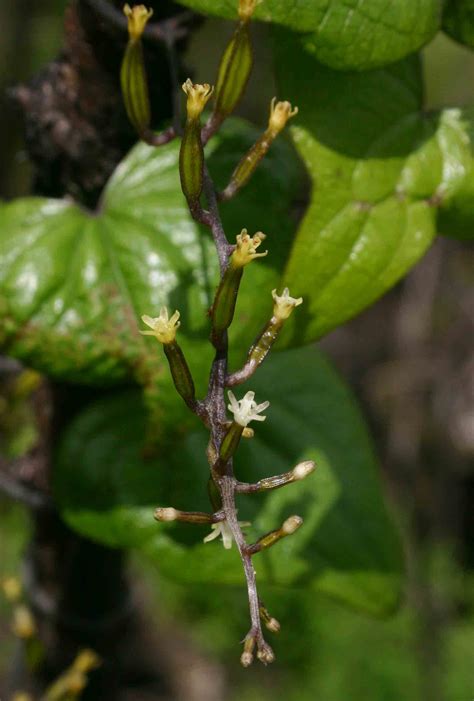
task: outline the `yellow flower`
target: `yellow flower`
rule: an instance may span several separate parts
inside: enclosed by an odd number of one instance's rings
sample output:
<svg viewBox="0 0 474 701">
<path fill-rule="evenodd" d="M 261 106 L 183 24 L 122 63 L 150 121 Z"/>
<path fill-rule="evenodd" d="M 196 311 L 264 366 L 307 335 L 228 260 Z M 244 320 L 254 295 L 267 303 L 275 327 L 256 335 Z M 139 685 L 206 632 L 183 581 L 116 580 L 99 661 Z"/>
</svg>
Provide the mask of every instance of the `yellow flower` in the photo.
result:
<svg viewBox="0 0 474 701">
<path fill-rule="evenodd" d="M 291 314 L 294 308 L 302 304 L 304 298 L 294 298 L 290 296 L 288 287 L 285 287 L 281 296 L 278 295 L 276 289 L 272 291 L 272 295 L 274 302 L 273 314 L 280 320 L 286 320 Z"/>
<path fill-rule="evenodd" d="M 204 84 L 193 84 L 189 77 L 181 87 L 187 96 L 187 114 L 190 119 L 197 119 L 201 114 L 209 99 L 214 91 L 214 87 L 206 83 Z"/>
<path fill-rule="evenodd" d="M 292 108 L 291 102 L 283 101 L 277 102 L 276 97 L 274 97 L 271 102 L 270 115 L 268 127 L 269 130 L 274 137 L 279 134 L 286 125 L 289 119 L 296 115 L 298 112 L 298 107 Z"/>
<path fill-rule="evenodd" d="M 252 237 L 248 235 L 247 229 L 242 229 L 241 233 L 236 238 L 237 244 L 232 256 L 232 262 L 237 267 L 242 267 L 246 265 L 256 258 L 266 256 L 268 251 L 257 253 L 257 249 L 266 237 L 262 232 L 258 232 Z"/>
<path fill-rule="evenodd" d="M 138 40 L 142 35 L 148 21 L 153 14 L 153 9 L 148 9 L 143 5 L 137 5 L 132 8 L 127 4 L 123 7 L 123 11 L 128 20 L 128 29 L 129 35 L 132 40 Z"/>
<path fill-rule="evenodd" d="M 175 341 L 177 330 L 180 324 L 179 320 L 180 314 L 177 310 L 169 319 L 167 307 L 162 307 L 160 311 L 159 317 L 155 318 L 145 315 L 141 317 L 143 322 L 153 330 L 141 330 L 140 334 L 155 336 L 157 340 L 164 344 L 172 343 Z"/>
</svg>

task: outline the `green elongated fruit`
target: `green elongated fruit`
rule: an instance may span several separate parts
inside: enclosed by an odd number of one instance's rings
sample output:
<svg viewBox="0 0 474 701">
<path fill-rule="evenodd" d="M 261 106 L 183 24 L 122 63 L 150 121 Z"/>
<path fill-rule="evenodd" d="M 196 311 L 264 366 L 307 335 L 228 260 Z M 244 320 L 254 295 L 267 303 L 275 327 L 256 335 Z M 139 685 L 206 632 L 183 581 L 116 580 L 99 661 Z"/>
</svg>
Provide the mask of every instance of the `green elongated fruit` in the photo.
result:
<svg viewBox="0 0 474 701">
<path fill-rule="evenodd" d="M 238 25 L 231 40 L 225 50 L 220 63 L 217 80 L 214 112 L 219 116 L 221 120 L 230 115 L 234 110 L 241 98 L 247 84 L 253 65 L 253 52 L 248 22 L 241 21 Z"/>
<path fill-rule="evenodd" d="M 203 180 L 204 153 L 201 138 L 201 130 L 199 118 L 192 118 L 187 121 L 182 139 L 179 158 L 179 165 L 181 185 L 184 194 L 189 202 L 194 203 L 198 201 L 202 191 Z"/>
<path fill-rule="evenodd" d="M 191 373 L 182 351 L 176 341 L 163 344 L 164 351 L 168 361 L 171 373 L 176 389 L 186 403 L 193 403 L 195 400 L 195 388 Z"/>
<path fill-rule="evenodd" d="M 121 68 L 121 85 L 123 98 L 128 118 L 140 135 L 149 128 L 151 119 L 149 95 L 146 72 L 144 63 L 143 48 L 140 39 L 130 39 L 127 45 Z"/>
</svg>

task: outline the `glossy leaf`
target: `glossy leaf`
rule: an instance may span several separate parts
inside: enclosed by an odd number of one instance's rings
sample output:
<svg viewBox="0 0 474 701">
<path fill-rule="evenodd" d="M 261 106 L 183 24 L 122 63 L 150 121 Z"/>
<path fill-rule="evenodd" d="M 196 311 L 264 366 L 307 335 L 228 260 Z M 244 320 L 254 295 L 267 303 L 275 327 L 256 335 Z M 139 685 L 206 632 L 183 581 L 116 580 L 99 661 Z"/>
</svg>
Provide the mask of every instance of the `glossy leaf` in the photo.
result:
<svg viewBox="0 0 474 701">
<path fill-rule="evenodd" d="M 439 212 L 438 225 L 438 230 L 440 234 L 463 240 L 474 240 L 474 234 L 474 120 L 474 109 L 462 109 L 461 121 L 465 129 L 469 142 L 471 154 L 470 164 L 466 169 L 466 173 L 459 187 L 451 198 L 442 201 Z"/>
<path fill-rule="evenodd" d="M 457 41 L 474 49 L 474 0 L 449 0 L 444 6 L 442 26 L 443 30 L 450 36 Z"/>
<path fill-rule="evenodd" d="M 303 586 L 323 591 L 352 605 L 378 614 L 390 610 L 398 600 L 401 571 L 399 544 L 383 504 L 373 453 L 365 428 L 349 392 L 320 354 L 313 347 L 280 353 L 268 360 L 251 383 L 258 399 L 271 401 L 266 422 L 256 427 L 256 438 L 245 441 L 238 452 L 236 470 L 240 479 L 253 480 L 289 469 L 302 459 L 315 458 L 319 468 L 306 480 L 272 493 L 239 498 L 239 517 L 253 521 L 252 538 L 276 527 L 290 514 L 299 513 L 306 521 L 298 533 L 254 559 L 260 584 Z M 154 507 L 171 505 L 186 510 L 210 510 L 206 490 L 208 471 L 205 456 L 207 433 L 198 427 L 183 440 L 171 437 L 155 458 L 144 459 L 145 417 L 137 396 L 116 397 L 94 405 L 69 428 L 61 447 L 55 474 L 55 494 L 65 519 L 76 530 L 109 546 L 139 548 L 158 564 L 162 574 L 186 582 L 241 584 L 244 578 L 236 550 L 226 551 L 220 543 L 202 544 L 208 527 L 155 523 L 153 517 Z"/>
<path fill-rule="evenodd" d="M 281 25 L 301 33 L 302 41 L 308 50 L 323 63 L 337 69 L 364 70 L 394 62 L 420 48 L 436 34 L 440 24 L 442 0 L 397 0 L 393 2 L 385 0 L 300 0 L 291 3 L 287 0 L 264 0 L 255 10 L 255 18 Z M 179 0 L 183 4 L 202 13 L 232 19 L 237 17 L 238 0 Z M 292 64 L 291 53 L 287 60 Z"/>
<path fill-rule="evenodd" d="M 417 59 L 413 57 L 384 69 L 360 74 L 333 71 L 316 62 L 289 33 L 279 32 L 278 61 L 281 92 L 301 109 L 291 128 L 295 144 L 305 162 L 312 179 L 312 197 L 292 249 L 284 280 L 294 295 L 305 297 L 305 314 L 293 315 L 291 341 L 313 340 L 356 314 L 374 301 L 406 274 L 425 252 L 435 236 L 437 212 L 441 204 L 448 209 L 450 203 L 472 177 L 472 162 L 470 138 L 461 110 L 452 109 L 435 115 L 422 113 L 421 77 Z M 447 215 L 446 229 L 457 226 Z M 286 59 L 287 54 L 293 56 L 290 64 Z"/>
<path fill-rule="evenodd" d="M 208 313 L 217 280 L 217 264 L 214 246 L 208 234 L 191 220 L 179 186 L 178 141 L 157 149 L 138 144 L 117 168 L 108 184 L 98 213 L 88 212 L 67 201 L 33 198 L 20 199 L 0 207 L 0 344 L 4 352 L 18 358 L 56 378 L 82 382 L 109 383 L 133 377 L 145 384 L 168 385 L 169 375 L 159 343 L 139 334 L 141 314 L 157 316 L 162 305 L 180 309 L 182 324 L 178 335 L 202 390 L 211 355 Z M 279 143 L 257 175 L 252 188 L 248 188 L 237 201 L 223 205 L 222 212 L 229 237 L 236 235 L 244 225 L 252 232 L 259 229 L 267 232 L 271 255 L 247 271 L 231 336 L 236 357 L 248 347 L 271 310 L 271 291 L 280 276 L 294 226 L 290 212 L 291 197 L 297 182 L 295 159 L 289 146 Z M 222 188 L 236 163 L 255 138 L 255 131 L 235 120 L 208 147 L 211 169 Z M 254 300 L 257 290 L 265 301 L 255 306 Z"/>
</svg>

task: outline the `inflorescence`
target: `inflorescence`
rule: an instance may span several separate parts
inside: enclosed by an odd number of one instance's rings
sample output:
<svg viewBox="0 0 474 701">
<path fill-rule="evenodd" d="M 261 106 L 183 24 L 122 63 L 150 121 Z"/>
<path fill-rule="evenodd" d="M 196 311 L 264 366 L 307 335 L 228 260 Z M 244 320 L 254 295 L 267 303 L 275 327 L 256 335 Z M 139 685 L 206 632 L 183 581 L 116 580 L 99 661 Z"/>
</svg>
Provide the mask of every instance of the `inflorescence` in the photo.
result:
<svg viewBox="0 0 474 701">
<path fill-rule="evenodd" d="M 233 459 L 242 437 L 251 438 L 254 434 L 248 423 L 265 421 L 264 411 L 270 406 L 268 401 L 256 403 L 254 391 L 248 391 L 239 400 L 230 389 L 248 380 L 267 356 L 287 319 L 304 300 L 291 297 L 287 287 L 280 295 L 273 289 L 273 313 L 250 349 L 244 367 L 232 373 L 228 371 L 228 330 L 233 320 L 242 277 L 246 267 L 269 252 L 258 250 L 265 236 L 261 231 L 251 235 L 243 228 L 233 245 L 228 241 L 221 222 L 218 203 L 233 197 L 250 179 L 274 140 L 298 110 L 286 101 L 272 99 L 268 127 L 237 165 L 226 188 L 218 193 L 205 164 L 204 146 L 234 110 L 242 95 L 252 68 L 253 56 L 249 25 L 258 0 L 239 0 L 239 22 L 221 60 L 215 89 L 208 84 L 193 84 L 189 78 L 182 86 L 186 96 L 186 120 L 180 146 L 180 172 L 181 186 L 193 218 L 210 228 L 216 246 L 220 267 L 220 280 L 210 313 L 211 327 L 210 338 L 215 350 L 206 398 L 196 399 L 192 374 L 177 340 L 180 314 L 176 311 L 170 316 L 164 306 L 156 318 L 145 315 L 141 318 L 148 328 L 140 333 L 155 337 L 162 344 L 176 389 L 188 406 L 204 423 L 210 433 L 207 455 L 210 468 L 210 495 L 213 512 L 184 512 L 172 507 L 158 507 L 154 517 L 161 522 L 179 521 L 210 526 L 212 532 L 203 539 L 205 543 L 220 537 L 227 550 L 235 542 L 241 558 L 247 582 L 251 627 L 245 638 L 241 662 L 247 668 L 255 656 L 266 665 L 274 660 L 274 653 L 263 637 L 262 622 L 270 632 L 279 632 L 280 624 L 268 612 L 257 593 L 253 556 L 296 532 L 302 524 L 301 516 L 290 515 L 279 528 L 264 535 L 253 543 L 247 543 L 243 530 L 247 524 L 237 520 L 236 496 L 276 489 L 303 479 L 313 472 L 315 465 L 312 461 L 301 462 L 288 472 L 251 483 L 240 482 L 234 475 Z M 158 135 L 150 130 L 150 110 L 141 42 L 141 35 L 151 14 L 143 5 L 131 8 L 127 5 L 124 9 L 129 25 L 129 40 L 122 68 L 122 87 L 126 109 L 140 137 L 154 145 L 163 144 L 178 135 L 173 126 Z M 201 125 L 202 112 L 213 98 L 213 108 L 205 124 Z M 226 410 L 226 391 L 228 411 L 233 415 L 231 421 Z M 204 193 L 206 208 L 200 203 Z"/>
</svg>

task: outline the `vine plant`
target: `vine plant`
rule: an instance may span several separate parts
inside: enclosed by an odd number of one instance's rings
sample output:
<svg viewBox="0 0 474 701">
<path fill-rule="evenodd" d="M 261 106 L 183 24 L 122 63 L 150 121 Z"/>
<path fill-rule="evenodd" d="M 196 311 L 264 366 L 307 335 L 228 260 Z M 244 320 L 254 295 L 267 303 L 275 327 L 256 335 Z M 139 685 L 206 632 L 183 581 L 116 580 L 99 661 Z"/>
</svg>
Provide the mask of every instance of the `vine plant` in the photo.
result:
<svg viewBox="0 0 474 701">
<path fill-rule="evenodd" d="M 260 231 L 251 236 L 244 228 L 236 238 L 236 244 L 231 244 L 226 236 L 219 213 L 219 200 L 231 199 L 248 181 L 275 139 L 298 110 L 286 101 L 272 100 L 268 127 L 237 165 L 226 188 L 218 193 L 205 162 L 204 147 L 226 118 L 233 113 L 245 89 L 252 66 L 252 51 L 249 24 L 258 0 L 239 0 L 239 22 L 221 60 L 215 89 L 208 84 L 193 84 L 189 78 L 182 87 L 187 97 L 186 104 L 187 117 L 181 142 L 179 162 L 181 186 L 193 218 L 211 229 L 219 260 L 220 280 L 209 315 L 211 322 L 210 340 L 215 350 L 206 397 L 201 400 L 196 398 L 192 374 L 177 340 L 180 314 L 177 310 L 170 317 L 166 307 L 162 308 L 158 317 L 142 316 L 142 320 L 150 328 L 140 333 L 153 336 L 162 344 L 176 389 L 192 412 L 202 420 L 210 433 L 207 455 L 210 469 L 209 488 L 212 513 L 182 511 L 172 507 L 157 507 L 155 517 L 159 522 L 179 521 L 194 524 L 209 524 L 212 530 L 205 543 L 221 536 L 225 548 L 230 548 L 234 540 L 240 554 L 247 583 L 251 626 L 245 638 L 241 662 L 245 668 L 253 662 L 255 647 L 258 659 L 266 665 L 274 660 L 273 650 L 264 639 L 261 622 L 272 632 L 279 632 L 280 624 L 269 613 L 257 592 L 256 576 L 252 561 L 253 556 L 295 532 L 304 522 L 299 515 L 289 516 L 279 528 L 264 535 L 253 543 L 248 543 L 242 530 L 247 524 L 238 521 L 236 499 L 239 494 L 249 494 L 280 488 L 307 477 L 316 468 L 312 460 L 301 462 L 288 472 L 249 483 L 239 481 L 234 474 L 233 458 L 242 437 L 252 438 L 253 430 L 247 425 L 253 421 L 261 422 L 267 418 L 261 413 L 268 408 L 269 402 L 256 403 L 254 391 L 249 391 L 238 401 L 231 389 L 251 378 L 271 349 L 284 323 L 303 300 L 291 296 L 287 287 L 280 296 L 273 290 L 273 314 L 250 349 L 244 366 L 235 372 L 229 372 L 227 331 L 232 323 L 241 280 L 246 266 L 269 253 L 258 250 L 266 236 Z M 141 37 L 152 12 L 142 5 L 125 5 L 124 12 L 128 19 L 129 39 L 121 71 L 123 96 L 128 115 L 141 138 L 153 145 L 161 145 L 179 135 L 174 127 L 156 135 L 150 129 L 150 111 Z M 214 109 L 202 128 L 201 116 L 210 98 L 214 96 Z M 233 417 L 230 422 L 226 413 L 226 388 L 229 401 L 228 408 Z M 206 209 L 201 204 L 202 193 L 206 199 Z"/>
</svg>

